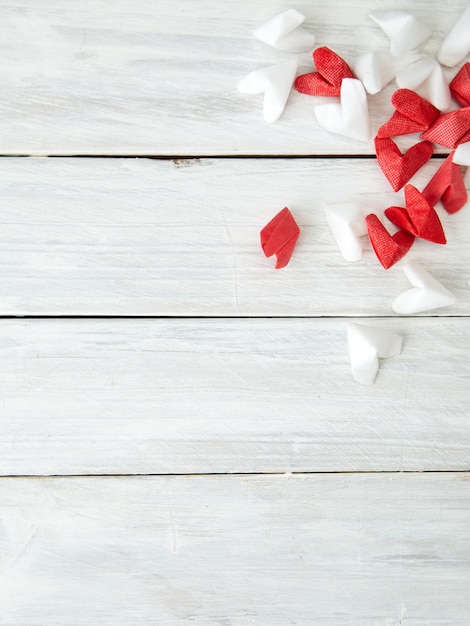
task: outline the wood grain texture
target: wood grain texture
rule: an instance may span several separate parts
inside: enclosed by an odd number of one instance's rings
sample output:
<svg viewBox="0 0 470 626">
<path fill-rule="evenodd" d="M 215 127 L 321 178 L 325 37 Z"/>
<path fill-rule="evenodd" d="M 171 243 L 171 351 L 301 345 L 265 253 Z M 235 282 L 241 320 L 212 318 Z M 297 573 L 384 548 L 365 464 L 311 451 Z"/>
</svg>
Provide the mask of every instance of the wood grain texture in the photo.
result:
<svg viewBox="0 0 470 626">
<path fill-rule="evenodd" d="M 470 609 L 470 544 L 467 533 L 470 510 L 470 478 L 469 474 L 427 475 L 338 475 L 223 477 L 80 478 L 39 480 L 9 479 L 0 481 L 0 497 L 3 507 L 0 537 L 0 624 L 7 626 L 51 626 L 56 624 L 136 626 L 140 624 L 220 626 L 351 625 L 467 626 Z"/>
<path fill-rule="evenodd" d="M 369 319 L 368 323 L 403 334 L 403 351 L 399 357 L 382 361 L 375 385 L 365 387 L 355 382 L 351 375 L 346 339 L 348 320 L 67 320 L 3 321 L 0 327 L 2 366 L 0 373 L 0 406 L 2 410 L 2 435 L 0 441 L 0 471 L 1 475 L 250 472 L 293 471 L 466 470 L 470 468 L 469 332 L 467 319 Z"/>
<path fill-rule="evenodd" d="M 262 120 L 262 96 L 244 96 L 237 93 L 238 82 L 246 73 L 289 57 L 255 40 L 252 33 L 261 23 L 287 7 L 282 0 L 215 2 L 208 0 L 115 0 L 82 0 L 64 8 L 61 0 L 12 0 L 0 6 L 0 77 L 1 83 L 0 154 L 70 154 L 187 155 L 248 154 L 360 154 L 373 152 L 372 143 L 364 144 L 325 132 L 317 126 L 309 97 L 293 92 L 282 120 L 270 127 Z M 388 48 L 388 39 L 367 16 L 372 9 L 409 9 L 435 30 L 424 51 L 435 54 L 448 31 L 467 4 L 466 0 L 414 2 L 410 0 L 340 0 L 336 2 L 297 0 L 294 6 L 307 16 L 306 26 L 316 33 L 317 45 L 328 45 L 348 59 L 370 50 Z M 391 85 L 379 95 L 369 98 L 373 133 L 392 114 L 389 99 L 396 85 Z M 299 74 L 312 70 L 309 53 L 300 57 Z M 459 68 L 446 72 L 450 78 Z"/>
<path fill-rule="evenodd" d="M 0 186 L 2 194 L 0 264 L 0 313 L 6 315 L 124 315 L 245 316 L 272 315 L 330 316 L 393 315 L 391 304 L 395 297 L 410 286 L 399 265 L 385 272 L 367 242 L 362 261 L 352 264 L 343 260 L 324 217 L 323 204 L 356 200 L 381 217 L 387 205 L 404 205 L 403 193 L 393 193 L 374 159 L 233 159 L 176 161 L 136 159 L 5 159 L 0 163 Z M 453 216 L 438 208 L 449 243 L 445 247 L 418 240 L 405 259 L 419 261 L 457 296 L 457 304 L 434 312 L 438 315 L 467 315 L 470 310 L 470 213 L 466 207 Z M 279 271 L 274 270 L 274 258 L 265 259 L 259 243 L 259 231 L 279 210 L 288 205 L 303 231 L 289 266 Z M 412 181 L 422 189 L 442 160 L 433 158 Z"/>
</svg>

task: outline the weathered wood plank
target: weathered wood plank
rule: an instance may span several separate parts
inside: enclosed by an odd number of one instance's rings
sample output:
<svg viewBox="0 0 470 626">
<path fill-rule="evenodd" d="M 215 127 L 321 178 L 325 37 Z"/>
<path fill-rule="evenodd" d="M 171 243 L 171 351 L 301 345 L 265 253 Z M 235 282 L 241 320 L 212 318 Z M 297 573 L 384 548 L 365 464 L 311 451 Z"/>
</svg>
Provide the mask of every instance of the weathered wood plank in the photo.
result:
<svg viewBox="0 0 470 626">
<path fill-rule="evenodd" d="M 101 315 L 340 315 L 392 315 L 392 299 L 410 286 L 399 265 L 385 272 L 367 242 L 363 260 L 353 264 L 343 261 L 323 214 L 323 203 L 357 200 L 381 216 L 388 205 L 403 205 L 403 193 L 394 194 L 374 160 L 322 159 L 227 159 L 177 162 L 143 159 L 5 159 L 0 163 L 0 182 L 2 193 L 0 265 L 0 313 L 7 315 L 46 314 Z M 449 243 L 444 247 L 418 240 L 405 259 L 419 261 L 457 296 L 457 305 L 436 311 L 438 315 L 456 315 L 469 313 L 470 214 L 467 208 L 452 216 L 439 209 Z M 273 258 L 266 260 L 259 244 L 259 230 L 285 205 L 290 207 L 303 231 L 289 266 L 276 272 Z M 435 158 L 412 180 L 421 190 L 441 161 Z"/>
<path fill-rule="evenodd" d="M 470 476 L 466 474 L 429 474 L 421 475 L 355 475 L 172 477 L 130 478 L 5 479 L 0 481 L 1 530 L 0 535 L 0 624 L 11 626 L 28 626 L 62 624 L 93 625 L 184 624 L 245 626 L 249 624 L 280 626 L 288 624 L 360 625 L 467 626 L 470 612 L 470 544 L 467 531 L 470 511 Z"/>
<path fill-rule="evenodd" d="M 370 319 L 367 323 L 399 332 L 405 337 L 401 356 L 383 361 L 375 384 L 365 387 L 352 380 L 346 340 L 348 320 L 69 320 L 3 321 L 0 327 L 2 366 L 0 370 L 0 402 L 2 421 L 0 444 L 0 474 L 5 475 L 120 473 L 184 473 L 290 471 L 449 470 L 470 468 L 469 318 Z"/>
<path fill-rule="evenodd" d="M 243 96 L 237 93 L 237 83 L 246 73 L 289 56 L 255 40 L 251 32 L 267 19 L 287 7 L 282 0 L 215 2 L 204 0 L 115 0 L 83 0 L 65 8 L 60 0 L 12 0 L 0 6 L 0 77 L 1 83 L 0 154 L 141 154 L 188 155 L 243 154 L 371 154 L 373 143 L 363 144 L 327 133 L 317 126 L 309 98 L 293 92 L 283 119 L 270 128 L 262 119 L 262 96 Z M 383 2 L 361 0 L 313 3 L 309 0 L 297 0 L 295 6 L 307 16 L 306 26 L 316 33 L 318 45 L 328 45 L 347 58 L 373 49 L 389 47 L 387 38 L 368 17 L 369 10 L 386 8 Z M 398 0 L 389 7 L 408 9 L 435 29 L 425 50 L 434 55 L 447 32 L 467 5 L 467 0 L 414 2 L 410 0 Z M 396 86 L 391 86 L 381 94 L 370 98 L 371 122 L 373 131 L 391 115 L 389 97 Z M 302 55 L 299 73 L 312 70 L 310 54 Z"/>
</svg>

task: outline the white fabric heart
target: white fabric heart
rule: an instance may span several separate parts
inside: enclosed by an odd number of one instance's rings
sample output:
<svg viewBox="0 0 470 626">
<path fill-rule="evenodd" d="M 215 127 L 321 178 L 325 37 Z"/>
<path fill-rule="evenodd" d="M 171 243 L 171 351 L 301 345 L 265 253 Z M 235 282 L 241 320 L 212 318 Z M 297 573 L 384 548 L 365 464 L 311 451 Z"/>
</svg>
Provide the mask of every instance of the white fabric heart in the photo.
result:
<svg viewBox="0 0 470 626">
<path fill-rule="evenodd" d="M 451 100 L 451 95 L 448 83 L 445 77 L 441 66 L 434 58 L 427 56 L 398 71 L 396 77 L 397 84 L 401 88 L 406 88 L 415 91 L 441 111 L 445 111 L 450 108 Z"/>
<path fill-rule="evenodd" d="M 263 112 L 264 118 L 267 123 L 273 123 L 279 119 L 283 112 L 293 85 L 297 71 L 298 63 L 297 59 L 290 59 L 286 61 L 266 68 L 253 71 L 242 79 L 238 86 L 239 92 L 247 94 L 259 94 L 264 92 Z"/>
<path fill-rule="evenodd" d="M 417 61 L 421 56 L 417 53 L 411 53 L 404 56 L 394 57 L 389 51 L 371 51 L 355 58 L 349 64 L 354 73 L 362 82 L 367 92 L 372 95 L 378 93 L 389 83 L 395 78 L 397 71 L 408 65 Z"/>
<path fill-rule="evenodd" d="M 384 32 L 391 40 L 390 51 L 393 56 L 400 56 L 418 48 L 431 36 L 432 32 L 431 28 L 419 20 L 414 16 L 408 12 L 395 10 L 387 11 L 372 11 L 368 16 L 381 27 Z"/>
<path fill-rule="evenodd" d="M 413 288 L 402 293 L 396 297 L 392 304 L 393 311 L 398 314 L 412 314 L 431 310 L 454 304 L 456 300 L 455 296 L 421 266 L 414 262 L 408 262 L 403 267 L 403 271 L 410 282 L 413 286 Z"/>
<path fill-rule="evenodd" d="M 341 93 L 340 102 L 331 102 L 324 104 L 314 105 L 314 110 L 317 121 L 325 129 L 332 132 L 363 141 L 368 141 L 370 137 L 370 129 L 367 99 L 366 93 L 361 81 L 357 79 L 343 78 L 341 85 Z"/>
<path fill-rule="evenodd" d="M 452 161 L 457 164 L 470 167 L 470 142 L 466 142 L 459 145 L 456 149 L 453 156 Z"/>
<path fill-rule="evenodd" d="M 361 324 L 351 323 L 348 327 L 348 343 L 351 366 L 353 376 L 356 381 L 363 384 L 368 385 L 372 384 L 375 380 L 379 366 L 379 358 L 388 358 L 397 356 L 401 353 L 402 340 L 402 336 L 387 330 L 366 326 Z"/>
<path fill-rule="evenodd" d="M 294 53 L 307 52 L 312 51 L 315 43 L 315 38 L 314 34 L 299 26 L 305 21 L 305 15 L 294 9 L 289 9 L 274 16 L 261 26 L 254 32 L 254 36 L 259 40 L 275 48 Z"/>
<path fill-rule="evenodd" d="M 343 257 L 346 261 L 353 262 L 360 260 L 362 256 L 362 252 L 363 248 L 361 238 L 367 234 L 367 228 L 365 218 L 370 211 L 366 209 L 357 203 L 340 203 L 325 205 L 324 210 L 327 221 L 337 243 L 339 249 Z"/>
<path fill-rule="evenodd" d="M 444 65 L 451 67 L 457 64 L 464 59 L 470 51 L 470 4 L 465 10 L 453 27 L 444 40 L 438 53 L 438 61 Z"/>
</svg>

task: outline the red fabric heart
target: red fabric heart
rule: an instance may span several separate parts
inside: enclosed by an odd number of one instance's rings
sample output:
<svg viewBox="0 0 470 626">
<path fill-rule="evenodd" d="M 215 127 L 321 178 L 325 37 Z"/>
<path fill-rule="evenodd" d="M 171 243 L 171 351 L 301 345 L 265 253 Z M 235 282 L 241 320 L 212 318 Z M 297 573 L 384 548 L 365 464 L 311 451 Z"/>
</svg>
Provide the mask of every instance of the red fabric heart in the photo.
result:
<svg viewBox="0 0 470 626">
<path fill-rule="evenodd" d="M 467 192 L 461 170 L 458 164 L 452 162 L 452 157 L 452 152 L 446 159 L 425 188 L 422 193 L 423 196 L 431 206 L 435 206 L 440 199 L 444 207 L 448 213 L 452 214 L 458 211 L 466 204 L 468 197 Z"/>
<path fill-rule="evenodd" d="M 442 225 L 436 211 L 423 196 L 415 186 L 409 184 L 405 186 L 405 201 L 406 209 L 401 207 L 393 206 L 386 209 L 385 214 L 390 221 L 398 227 L 416 237 L 440 244 L 445 244 L 446 240 Z"/>
<path fill-rule="evenodd" d="M 343 78 L 354 78 L 354 75 L 345 61 L 337 54 L 327 47 L 319 47 L 313 53 L 313 59 L 317 71 L 301 75 L 295 79 L 294 88 L 301 93 L 316 96 L 328 96 L 339 97 Z"/>
<path fill-rule="evenodd" d="M 398 231 L 392 237 L 388 232 L 375 214 L 369 214 L 366 218 L 366 222 L 369 238 L 379 261 L 385 269 L 388 269 L 400 260 L 406 254 L 413 244 L 415 237 L 407 232 L 402 230 Z"/>
<path fill-rule="evenodd" d="M 440 114 L 439 110 L 430 103 L 416 93 L 408 89 L 398 89 L 392 96 L 391 101 L 396 110 L 390 119 L 383 125 L 379 128 L 377 136 L 380 138 L 387 138 L 427 130 Z"/>
<path fill-rule="evenodd" d="M 421 135 L 421 138 L 451 149 L 455 149 L 459 144 L 470 140 L 470 106 L 462 108 L 440 115 L 428 130 Z"/>
<path fill-rule="evenodd" d="M 470 106 L 470 62 L 466 62 L 450 83 L 449 85 L 452 95 L 459 104 L 464 107 Z"/>
<path fill-rule="evenodd" d="M 390 183 L 395 192 L 400 190 L 412 177 L 430 158 L 433 153 L 433 147 L 431 143 L 426 141 L 418 143 L 413 146 L 404 154 L 402 154 L 395 142 L 390 138 L 381 138 L 375 137 L 375 143 L 376 153 L 378 162 L 383 172 Z"/>
<path fill-rule="evenodd" d="M 300 234 L 300 230 L 289 209 L 285 207 L 261 230 L 260 235 L 261 245 L 266 257 L 269 257 L 275 254 L 277 259 L 275 269 L 279 269 L 287 265 L 291 257 L 298 238 Z"/>
</svg>

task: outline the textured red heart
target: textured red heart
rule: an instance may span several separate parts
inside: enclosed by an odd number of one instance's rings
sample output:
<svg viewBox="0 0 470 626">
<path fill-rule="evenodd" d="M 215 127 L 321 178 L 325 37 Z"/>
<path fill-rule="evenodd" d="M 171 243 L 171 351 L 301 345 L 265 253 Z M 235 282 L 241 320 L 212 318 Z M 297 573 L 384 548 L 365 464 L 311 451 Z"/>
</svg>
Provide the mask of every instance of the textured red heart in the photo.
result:
<svg viewBox="0 0 470 626">
<path fill-rule="evenodd" d="M 440 114 L 439 110 L 430 103 L 416 93 L 408 89 L 398 89 L 392 96 L 391 101 L 396 110 L 390 119 L 383 125 L 379 128 L 377 136 L 380 138 L 387 138 L 427 130 Z"/>
<path fill-rule="evenodd" d="M 300 230 L 291 213 L 286 206 L 261 230 L 260 235 L 261 245 L 266 257 L 269 257 L 275 254 L 277 259 L 275 269 L 279 269 L 287 265 L 291 257 L 298 238 L 300 234 Z"/>
<path fill-rule="evenodd" d="M 470 62 L 466 62 L 450 83 L 449 87 L 453 96 L 461 106 L 466 107 L 470 106 Z"/>
<path fill-rule="evenodd" d="M 425 188 L 422 193 L 423 196 L 431 206 L 435 206 L 440 199 L 447 212 L 451 214 L 457 212 L 466 204 L 468 197 L 460 166 L 452 161 L 453 154 L 451 153 L 446 159 Z"/>
<path fill-rule="evenodd" d="M 470 106 L 462 108 L 440 115 L 428 130 L 421 135 L 421 138 L 451 149 L 455 149 L 459 144 L 470 140 Z"/>
<path fill-rule="evenodd" d="M 354 75 L 345 61 L 337 54 L 327 47 L 319 47 L 313 53 L 313 59 L 317 71 L 301 75 L 296 78 L 294 85 L 296 90 L 302 93 L 315 96 L 326 96 L 339 97 L 343 78 L 354 78 Z"/>
<path fill-rule="evenodd" d="M 379 261 L 385 269 L 388 269 L 404 257 L 413 244 L 415 237 L 407 232 L 402 230 L 398 231 L 392 237 L 388 232 L 375 214 L 369 214 L 366 218 L 366 222 L 369 238 Z"/>
<path fill-rule="evenodd" d="M 386 209 L 385 214 L 390 221 L 398 227 L 415 236 L 425 240 L 440 244 L 445 244 L 446 240 L 442 225 L 436 211 L 423 196 L 415 186 L 411 185 L 406 185 L 404 190 L 405 194 L 405 202 L 406 208 L 393 206 Z"/>
<path fill-rule="evenodd" d="M 395 192 L 400 190 L 425 163 L 429 160 L 433 153 L 433 147 L 430 142 L 424 141 L 414 145 L 404 154 L 402 154 L 395 142 L 390 138 L 381 138 L 375 137 L 375 145 L 378 162 L 383 172 L 390 183 Z"/>
</svg>

